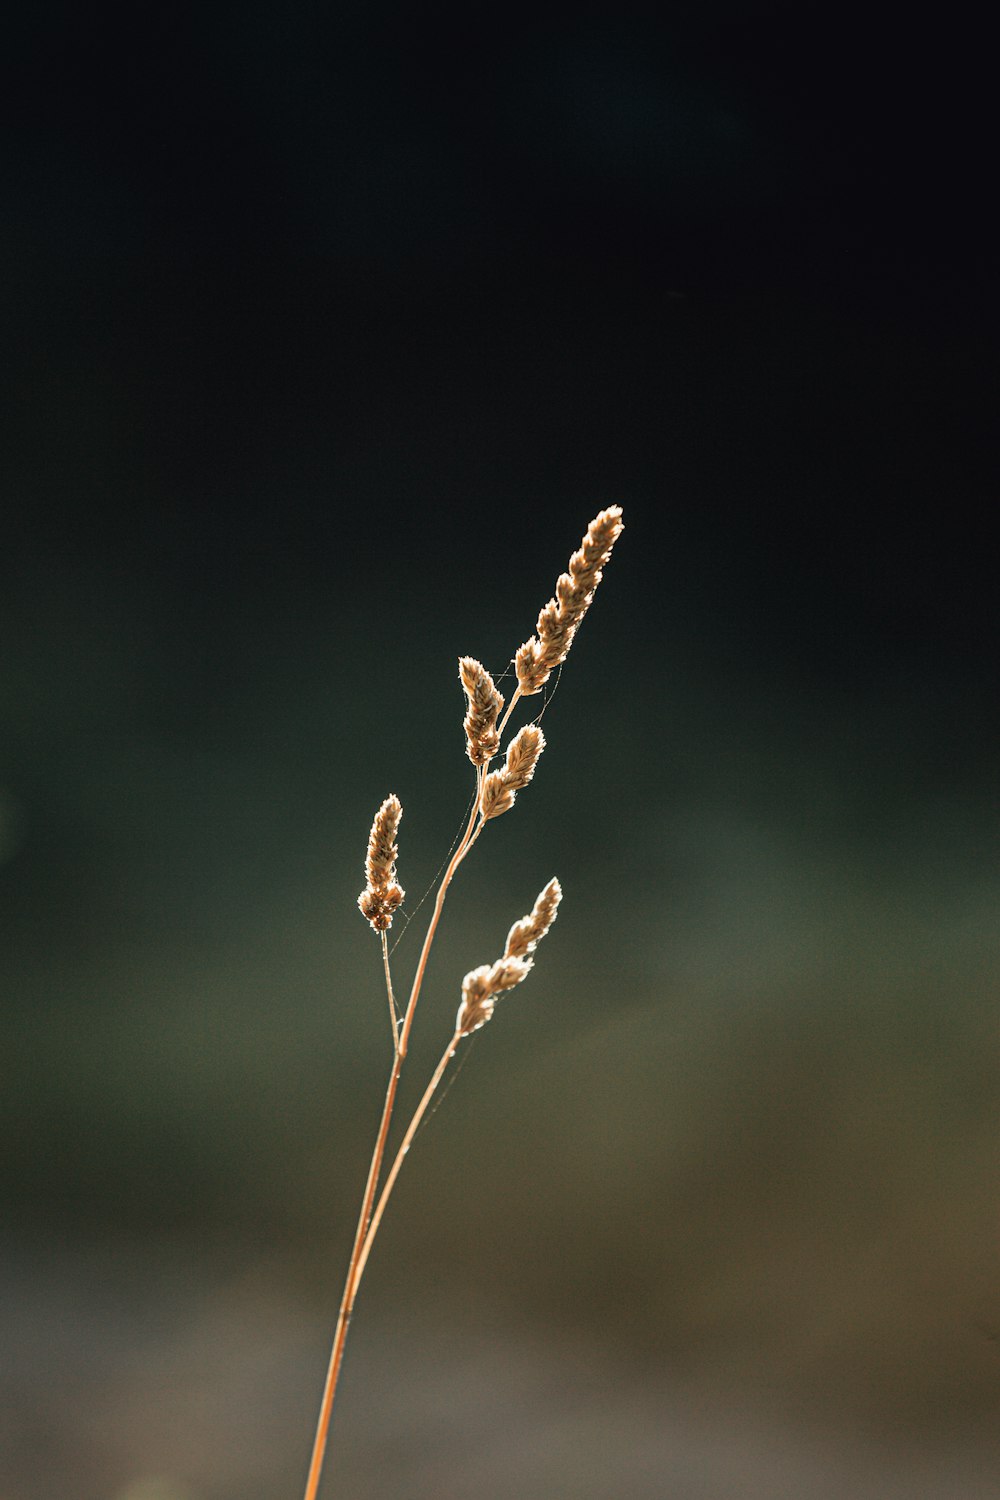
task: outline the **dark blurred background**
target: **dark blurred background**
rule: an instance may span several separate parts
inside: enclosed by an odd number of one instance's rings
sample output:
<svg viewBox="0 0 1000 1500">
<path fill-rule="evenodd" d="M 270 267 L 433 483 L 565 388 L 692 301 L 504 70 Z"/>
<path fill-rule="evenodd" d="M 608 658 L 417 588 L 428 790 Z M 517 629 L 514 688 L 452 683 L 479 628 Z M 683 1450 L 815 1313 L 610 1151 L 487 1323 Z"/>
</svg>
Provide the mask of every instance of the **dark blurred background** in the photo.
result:
<svg viewBox="0 0 1000 1500">
<path fill-rule="evenodd" d="M 711 3 L 645 10 L 286 4 L 108 10 L 44 3 L 7 20 L 0 232 L 4 382 L 0 838 L 2 898 L 1 1500 L 261 1500 L 300 1494 L 344 1269 L 390 1056 L 377 943 L 354 909 L 371 815 L 391 789 L 404 801 L 397 987 L 406 989 L 430 905 L 419 906 L 462 822 L 471 788 L 455 659 L 468 651 L 501 674 L 594 512 L 620 502 L 628 528 L 543 717 L 549 744 L 533 786 L 479 844 L 455 884 L 424 994 L 403 1106 L 414 1103 L 449 1031 L 463 972 L 489 959 L 553 872 L 566 900 L 529 983 L 503 1005 L 410 1156 L 359 1302 L 325 1482 L 329 1496 L 548 1500 L 998 1496 L 1000 1339 L 995 743 L 996 241 L 991 224 L 996 143 L 993 54 L 959 8 L 922 21 L 873 8 Z"/>
</svg>

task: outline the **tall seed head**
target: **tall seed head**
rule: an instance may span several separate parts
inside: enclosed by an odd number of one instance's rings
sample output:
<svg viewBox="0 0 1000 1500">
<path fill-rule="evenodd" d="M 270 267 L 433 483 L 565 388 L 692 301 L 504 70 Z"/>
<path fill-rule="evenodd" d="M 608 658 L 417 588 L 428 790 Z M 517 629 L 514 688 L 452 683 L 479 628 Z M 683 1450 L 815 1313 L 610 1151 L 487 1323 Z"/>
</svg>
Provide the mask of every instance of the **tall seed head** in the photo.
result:
<svg viewBox="0 0 1000 1500">
<path fill-rule="evenodd" d="M 522 696 L 529 696 L 539 692 L 553 669 L 565 660 L 577 630 L 591 602 L 615 543 L 623 528 L 621 507 L 613 506 L 600 512 L 590 524 L 578 550 L 571 555 L 568 571 L 558 578 L 555 596 L 541 609 L 536 626 L 536 634 L 521 646 L 515 656 L 515 668 Z"/>
<path fill-rule="evenodd" d="M 370 833 L 366 861 L 366 872 L 368 883 L 374 887 L 392 881 L 395 871 L 395 862 L 398 856 L 397 834 L 402 815 L 401 803 L 395 794 L 391 794 L 383 802 L 376 813 Z"/>
<path fill-rule="evenodd" d="M 459 660 L 459 676 L 468 701 L 468 710 L 464 723 L 467 742 L 467 754 L 474 765 L 486 765 L 499 751 L 499 736 L 495 725 L 505 702 L 488 671 L 474 658 L 464 657 Z"/>
<path fill-rule="evenodd" d="M 469 972 L 462 982 L 462 1000 L 456 1018 L 456 1030 L 465 1036 L 483 1026 L 492 1016 L 497 996 L 521 983 L 533 966 L 532 954 L 554 921 L 562 893 L 558 880 L 553 878 L 540 893 L 530 914 L 523 918 L 510 929 L 503 956 L 491 965 L 482 965 Z"/>
<path fill-rule="evenodd" d="M 395 862 L 398 856 L 397 833 L 402 814 L 402 808 L 398 798 L 392 793 L 381 805 L 375 816 L 369 836 L 366 864 L 366 886 L 358 898 L 359 908 L 376 933 L 386 931 L 391 925 L 393 914 L 404 899 L 405 893 L 396 881 Z"/>
</svg>

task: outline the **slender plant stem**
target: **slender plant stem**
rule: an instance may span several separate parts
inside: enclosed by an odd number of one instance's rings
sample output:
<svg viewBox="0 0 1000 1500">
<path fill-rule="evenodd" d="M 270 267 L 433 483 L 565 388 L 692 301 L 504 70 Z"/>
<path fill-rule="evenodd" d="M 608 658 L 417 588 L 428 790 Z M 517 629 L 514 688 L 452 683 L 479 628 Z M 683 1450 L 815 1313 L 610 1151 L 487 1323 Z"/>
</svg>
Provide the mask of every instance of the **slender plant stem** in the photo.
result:
<svg viewBox="0 0 1000 1500">
<path fill-rule="evenodd" d="M 305 1493 L 305 1500 L 315 1500 L 321 1475 L 334 1399 L 349 1325 L 355 1301 L 359 1279 L 358 1264 L 374 1201 L 402 1065 L 402 1057 L 398 1050 L 394 1057 L 379 1129 L 373 1153 L 339 1313 L 321 1405 Z"/>
<path fill-rule="evenodd" d="M 477 773 L 477 795 L 467 828 L 446 870 L 437 894 L 434 908 L 418 964 L 410 997 L 404 1019 L 400 1043 L 400 1054 L 405 1058 L 416 1006 L 423 980 L 427 962 L 449 885 L 459 865 L 482 831 L 483 822 L 476 827 L 480 812 L 482 793 L 487 767 L 483 765 Z M 519 685 L 511 698 L 497 731 L 501 736 L 514 708 L 521 697 L 521 690 Z"/>
<path fill-rule="evenodd" d="M 394 1052 L 398 1055 L 399 1051 L 399 1022 L 392 985 L 387 937 L 387 933 L 384 929 L 381 934 L 381 942 L 390 1016 Z"/>
<path fill-rule="evenodd" d="M 332 1412 L 349 1326 L 360 1282 L 374 1236 L 405 1155 L 461 1034 L 454 1035 L 410 1124 L 390 1172 L 373 1218 L 372 1212 L 394 1108 L 396 1093 L 428 960 L 450 882 L 484 826 L 480 813 L 486 767 L 477 768 L 477 791 L 469 822 L 447 867 L 437 893 L 400 1032 L 390 974 L 386 933 L 382 934 L 383 957 L 392 1024 L 395 1053 L 347 1273 L 318 1420 L 304 1500 L 316 1500 L 329 1433 Z M 521 694 L 519 686 L 512 696 L 498 729 L 501 735 Z"/>
<path fill-rule="evenodd" d="M 434 910 L 422 950 L 390 1076 L 349 1264 L 333 1342 L 311 1459 L 304 1500 L 316 1500 L 327 1443 L 334 1400 L 349 1326 L 360 1280 L 360 1264 L 390 1127 L 403 1060 L 428 958 L 448 887 L 461 860 L 480 830 L 476 826 L 481 794 L 481 775 L 477 780 L 477 797 L 466 829 L 447 868 L 436 897 Z"/>
<path fill-rule="evenodd" d="M 434 907 L 418 963 L 404 1019 L 400 1042 L 400 1056 L 405 1058 L 410 1034 L 429 955 L 450 883 L 474 838 L 474 831 L 480 809 L 481 793 L 481 778 L 477 776 L 477 795 L 466 830 L 447 867 L 435 899 Z"/>
<path fill-rule="evenodd" d="M 508 704 L 505 712 L 498 726 L 498 736 L 502 738 L 503 733 L 514 709 L 523 694 L 520 685 L 517 686 Z"/>
<path fill-rule="evenodd" d="M 371 1218 L 358 1262 L 357 1276 L 359 1280 L 365 1268 L 372 1246 L 398 1175 L 419 1126 L 435 1092 L 463 1034 L 457 1029 L 436 1068 L 405 1133 L 396 1156 L 386 1178 L 378 1203 Z"/>
</svg>

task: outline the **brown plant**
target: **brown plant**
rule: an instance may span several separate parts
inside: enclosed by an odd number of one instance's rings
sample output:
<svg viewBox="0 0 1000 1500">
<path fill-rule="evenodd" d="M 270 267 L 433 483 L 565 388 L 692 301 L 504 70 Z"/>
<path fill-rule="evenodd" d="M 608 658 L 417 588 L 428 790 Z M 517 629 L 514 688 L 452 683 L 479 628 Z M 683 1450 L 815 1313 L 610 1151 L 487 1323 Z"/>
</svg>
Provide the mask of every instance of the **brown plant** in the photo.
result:
<svg viewBox="0 0 1000 1500">
<path fill-rule="evenodd" d="M 556 596 L 540 613 L 536 634 L 516 654 L 517 686 L 501 720 L 505 702 L 488 671 L 474 657 L 460 657 L 459 675 L 466 697 L 466 751 L 476 770 L 476 788 L 470 817 L 441 879 L 404 1012 L 397 1014 L 386 933 L 405 894 L 396 880 L 397 836 L 402 810 L 398 797 L 388 796 L 377 811 L 370 833 L 366 861 L 366 885 L 358 899 L 360 910 L 380 937 L 392 1026 L 393 1060 L 353 1244 L 322 1398 L 304 1500 L 316 1500 L 347 1333 L 361 1278 L 393 1187 L 421 1120 L 461 1040 L 483 1026 L 492 1017 L 498 997 L 522 982 L 534 966 L 534 951 L 553 923 L 562 894 L 558 880 L 552 879 L 538 895 L 531 912 L 510 927 L 503 955 L 491 964 L 478 966 L 465 976 L 453 1034 L 404 1133 L 394 1159 L 383 1180 L 382 1172 L 398 1086 L 429 957 L 450 882 L 488 823 L 513 807 L 517 793 L 529 785 L 546 741 L 538 724 L 525 724 L 509 742 L 503 767 L 491 772 L 488 764 L 500 751 L 504 731 L 520 698 L 537 693 L 554 667 L 563 661 L 622 528 L 620 507 L 610 507 L 595 518 L 557 585 Z"/>
</svg>

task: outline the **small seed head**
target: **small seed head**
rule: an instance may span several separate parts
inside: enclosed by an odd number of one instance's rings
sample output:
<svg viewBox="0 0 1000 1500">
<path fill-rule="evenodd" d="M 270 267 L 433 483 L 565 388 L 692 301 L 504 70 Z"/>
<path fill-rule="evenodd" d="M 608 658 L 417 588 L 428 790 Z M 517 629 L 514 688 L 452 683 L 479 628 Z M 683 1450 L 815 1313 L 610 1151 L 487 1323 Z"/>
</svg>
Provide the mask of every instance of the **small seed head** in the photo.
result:
<svg viewBox="0 0 1000 1500">
<path fill-rule="evenodd" d="M 406 895 L 395 879 L 395 862 L 398 856 L 397 834 L 403 808 L 394 794 L 386 798 L 376 813 L 370 833 L 366 861 L 366 886 L 358 898 L 358 907 L 376 932 L 385 932 L 391 925 L 393 915 Z"/>
<path fill-rule="evenodd" d="M 525 725 L 519 731 L 508 747 L 505 766 L 501 770 L 489 773 L 485 779 L 480 807 L 484 821 L 501 815 L 512 807 L 517 792 L 529 784 L 545 744 L 544 734 L 537 725 Z"/>
<path fill-rule="evenodd" d="M 504 699 L 497 689 L 489 672 L 474 658 L 464 657 L 459 660 L 459 676 L 468 701 L 468 711 L 464 722 L 467 744 L 467 755 L 476 766 L 487 764 L 499 751 L 499 737 L 496 726 L 498 717 L 503 707 Z"/>
<path fill-rule="evenodd" d="M 555 596 L 541 609 L 536 626 L 536 634 L 520 647 L 515 657 L 515 668 L 522 695 L 529 696 L 539 692 L 553 669 L 565 660 L 580 623 L 590 604 L 614 545 L 623 528 L 621 507 L 613 506 L 600 512 L 590 524 L 579 548 L 570 558 L 568 572 L 561 574 L 557 582 Z"/>
<path fill-rule="evenodd" d="M 480 966 L 466 974 L 462 987 L 463 996 L 456 1018 L 456 1030 L 467 1035 L 483 1026 L 492 1017 L 496 996 L 522 982 L 532 967 L 532 959 L 504 956 L 493 964 Z"/>
<path fill-rule="evenodd" d="M 545 887 L 536 900 L 531 913 L 512 926 L 508 935 L 505 947 L 505 957 L 526 957 L 533 953 L 538 944 L 548 931 L 556 917 L 558 906 L 562 898 L 560 882 L 554 877 Z"/>
</svg>

